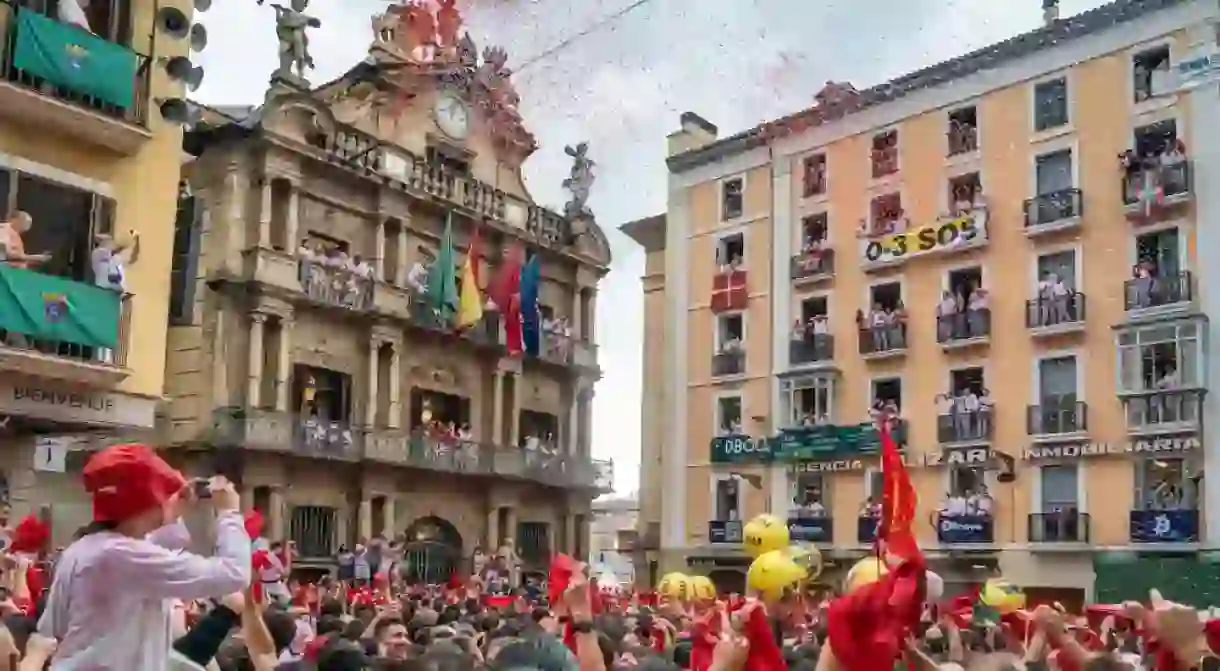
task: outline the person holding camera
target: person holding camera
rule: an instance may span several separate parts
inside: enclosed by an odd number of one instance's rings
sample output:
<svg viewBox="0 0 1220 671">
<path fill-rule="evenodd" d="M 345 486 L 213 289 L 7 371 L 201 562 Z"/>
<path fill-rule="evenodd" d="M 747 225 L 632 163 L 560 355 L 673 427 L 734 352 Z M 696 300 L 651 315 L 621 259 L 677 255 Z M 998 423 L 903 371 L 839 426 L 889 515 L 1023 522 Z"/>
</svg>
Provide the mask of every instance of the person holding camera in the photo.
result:
<svg viewBox="0 0 1220 671">
<path fill-rule="evenodd" d="M 83 471 L 84 486 L 92 497 L 94 523 L 62 555 L 37 632 L 60 641 L 50 668 L 54 671 L 95 668 L 167 671 L 169 663 L 172 601 L 217 598 L 243 590 L 251 581 L 251 541 L 245 529 L 238 494 L 230 481 L 218 476 L 206 481 L 188 481 L 144 444 L 113 445 L 93 455 Z M 196 505 L 210 505 L 215 511 L 216 550 L 212 558 L 185 552 L 190 537 L 179 515 Z"/>
</svg>

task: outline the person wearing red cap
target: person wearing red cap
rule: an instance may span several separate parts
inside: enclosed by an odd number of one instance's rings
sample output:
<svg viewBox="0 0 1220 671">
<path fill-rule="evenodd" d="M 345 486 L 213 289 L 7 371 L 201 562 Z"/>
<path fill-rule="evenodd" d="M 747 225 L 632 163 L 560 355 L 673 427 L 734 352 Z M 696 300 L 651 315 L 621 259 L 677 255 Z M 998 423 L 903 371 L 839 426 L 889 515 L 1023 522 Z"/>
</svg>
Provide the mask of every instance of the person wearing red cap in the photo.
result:
<svg viewBox="0 0 1220 671">
<path fill-rule="evenodd" d="M 183 507 L 197 503 L 186 480 L 145 445 L 127 444 L 108 447 L 91 457 L 83 472 L 84 487 L 92 496 L 94 525 L 62 554 L 38 628 L 39 634 L 60 640 L 50 667 L 52 671 L 95 669 L 165 671 L 169 666 L 172 599 L 188 600 L 219 597 L 244 589 L 251 582 L 251 542 L 244 528 L 239 497 L 231 483 L 218 476 L 209 482 L 210 501 L 216 512 L 216 549 L 213 557 L 202 557 L 183 550 L 190 537 L 178 516 Z"/>
</svg>

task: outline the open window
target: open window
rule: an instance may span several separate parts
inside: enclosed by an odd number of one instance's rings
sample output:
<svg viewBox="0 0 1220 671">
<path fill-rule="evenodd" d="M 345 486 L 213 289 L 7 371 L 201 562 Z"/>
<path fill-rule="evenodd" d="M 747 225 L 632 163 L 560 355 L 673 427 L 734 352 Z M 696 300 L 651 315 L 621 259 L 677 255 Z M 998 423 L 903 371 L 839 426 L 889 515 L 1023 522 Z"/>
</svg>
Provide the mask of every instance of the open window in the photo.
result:
<svg viewBox="0 0 1220 671">
<path fill-rule="evenodd" d="M 410 392 L 411 415 L 410 422 L 412 430 L 433 425 L 445 427 L 451 424 L 458 429 L 470 422 L 470 400 L 461 396 L 424 389 L 416 388 Z M 523 411 L 521 416 L 538 425 L 539 430 L 545 429 L 547 418 Z"/>
<path fill-rule="evenodd" d="M 1137 261 L 1141 269 L 1145 270 L 1152 278 L 1169 279 L 1175 278 L 1182 272 L 1181 263 L 1181 253 L 1182 237 L 1178 228 L 1172 227 L 1139 235 L 1136 239 Z"/>
<path fill-rule="evenodd" d="M 450 173 L 461 176 L 469 175 L 471 168 L 470 161 L 471 155 L 466 150 L 443 143 L 437 143 L 427 147 L 425 153 L 425 161 L 430 166 L 439 167 Z"/>
<path fill-rule="evenodd" d="M 826 296 L 812 296 L 804 298 L 801 302 L 801 315 L 802 321 L 807 323 L 818 317 L 824 317 L 828 315 L 828 300 Z"/>
<path fill-rule="evenodd" d="M 819 472 L 812 472 L 801 470 L 789 475 L 792 494 L 793 513 L 799 517 L 824 517 L 829 515 L 829 500 L 826 493 L 824 474 Z"/>
<path fill-rule="evenodd" d="M 1162 156 L 1168 153 L 1177 146 L 1177 137 L 1176 119 L 1167 119 L 1139 127 L 1134 130 L 1135 150 L 1137 155 L 1141 158 L 1154 158 Z"/>
<path fill-rule="evenodd" d="M 984 206 L 982 185 L 980 176 L 978 172 L 972 172 L 949 178 L 948 186 L 948 200 L 952 215 L 960 216 L 980 207 Z"/>
<path fill-rule="evenodd" d="M 1198 476 L 1203 474 L 1192 468 L 1187 459 L 1180 457 L 1160 457 L 1137 460 L 1134 472 L 1135 482 L 1134 510 L 1197 510 L 1199 505 Z"/>
<path fill-rule="evenodd" d="M 744 264 L 745 256 L 745 233 L 739 232 L 720 237 L 717 243 L 716 252 L 716 263 L 722 272 L 741 268 Z"/>
<path fill-rule="evenodd" d="M 827 190 L 827 158 L 825 154 L 820 153 L 805 157 L 803 164 L 803 194 L 806 198 L 825 194 Z"/>
<path fill-rule="evenodd" d="M 717 430 L 720 435 L 744 435 L 743 420 L 742 415 L 743 411 L 742 398 L 738 396 L 725 396 L 717 399 Z"/>
<path fill-rule="evenodd" d="M 870 309 L 879 309 L 889 311 L 893 311 L 902 307 L 902 287 L 900 282 L 887 282 L 873 285 L 870 288 Z"/>
<path fill-rule="evenodd" d="M 899 152 L 898 148 L 899 136 L 897 130 L 890 130 L 878 134 L 873 137 L 871 147 L 872 173 L 874 178 L 880 178 L 895 173 L 899 170 Z"/>
<path fill-rule="evenodd" d="M 875 236 L 887 235 L 905 229 L 904 212 L 903 213 L 901 193 L 896 192 L 877 196 L 870 201 L 870 214 L 869 229 L 866 235 Z"/>
<path fill-rule="evenodd" d="M 982 396 L 985 390 L 984 381 L 984 369 L 980 367 L 970 367 L 952 370 L 950 376 L 951 393 L 953 397 L 963 397 L 972 393 L 978 396 Z"/>
<path fill-rule="evenodd" d="M 819 376 L 793 385 L 792 394 L 792 416 L 791 421 L 793 426 L 814 426 L 832 423 L 833 397 L 833 379 Z"/>
<path fill-rule="evenodd" d="M 877 379 L 872 381 L 872 396 L 875 406 L 879 402 L 884 405 L 891 406 L 901 412 L 902 404 L 902 380 L 899 378 L 885 378 L 883 379 Z"/>
<path fill-rule="evenodd" d="M 968 106 L 951 111 L 948 115 L 948 154 L 951 156 L 974 152 L 978 149 L 978 119 L 976 106 Z"/>
<path fill-rule="evenodd" d="M 1167 43 L 1137 53 L 1132 58 L 1132 69 L 1134 102 L 1138 103 L 1146 101 L 1156 96 L 1168 93 L 1172 85 L 1172 72 L 1170 47 Z"/>
<path fill-rule="evenodd" d="M 714 474 L 715 482 L 715 515 L 716 521 L 741 521 L 740 481 L 736 476 Z"/>
<path fill-rule="evenodd" d="M 726 221 L 742 217 L 744 210 L 744 178 L 738 177 L 724 180 L 721 184 L 721 218 Z"/>
<path fill-rule="evenodd" d="M 745 335 L 744 316 L 740 313 L 718 315 L 717 323 L 717 354 L 736 354 L 744 351 L 744 339 Z"/>
<path fill-rule="evenodd" d="M 823 212 L 803 217 L 801 221 L 802 239 L 802 249 L 808 249 L 811 245 L 825 243 L 828 237 L 829 229 L 829 222 L 828 213 Z"/>
<path fill-rule="evenodd" d="M 967 307 L 974 292 L 982 287 L 983 273 L 982 268 L 978 266 L 970 267 L 951 270 L 948 274 L 948 290 L 956 297 L 960 297 L 963 305 Z"/>
<path fill-rule="evenodd" d="M 322 368 L 298 364 L 293 367 L 292 379 L 293 387 L 294 409 L 301 418 L 333 423 L 350 424 L 352 418 L 353 408 L 351 389 L 351 377 L 344 373 Z"/>
</svg>

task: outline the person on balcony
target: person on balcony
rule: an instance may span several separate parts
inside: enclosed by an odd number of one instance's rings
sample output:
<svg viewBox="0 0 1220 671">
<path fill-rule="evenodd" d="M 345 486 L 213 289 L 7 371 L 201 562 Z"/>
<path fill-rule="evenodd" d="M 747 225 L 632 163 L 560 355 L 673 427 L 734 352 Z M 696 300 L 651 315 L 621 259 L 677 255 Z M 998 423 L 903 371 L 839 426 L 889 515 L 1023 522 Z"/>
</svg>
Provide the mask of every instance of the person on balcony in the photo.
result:
<svg viewBox="0 0 1220 671">
<path fill-rule="evenodd" d="M 41 265 L 51 260 L 52 256 L 48 254 L 26 254 L 23 237 L 32 227 L 34 222 L 32 216 L 24 211 L 19 210 L 14 212 L 8 221 L 0 226 L 0 260 L 12 267 L 26 269 Z"/>
<path fill-rule="evenodd" d="M 95 239 L 95 246 L 91 254 L 91 264 L 95 285 L 104 288 L 121 293 L 125 291 L 125 267 L 137 259 L 139 251 L 139 235 L 134 231 L 130 231 L 131 245 L 125 245 L 106 234 L 96 234 Z"/>
<path fill-rule="evenodd" d="M 89 5 L 90 0 L 58 0 L 57 5 L 57 16 L 60 21 L 77 27 L 89 33 L 94 33 L 92 29 L 85 11 L 85 7 Z"/>
<path fill-rule="evenodd" d="M 960 491 L 956 492 L 951 491 L 946 494 L 945 502 L 941 510 L 941 515 L 947 517 L 960 517 L 968 514 L 967 503 L 967 499 Z"/>
<path fill-rule="evenodd" d="M 429 267 L 434 257 L 426 250 L 420 247 L 419 251 L 421 255 L 413 264 L 406 278 L 406 286 L 417 295 L 424 295 L 427 290 L 427 279 L 429 271 Z"/>
<path fill-rule="evenodd" d="M 958 297 L 954 295 L 951 291 L 945 290 L 936 306 L 936 310 L 938 329 L 938 335 L 941 342 L 951 339 L 954 335 L 953 323 L 956 315 L 960 312 Z"/>
<path fill-rule="evenodd" d="M 982 288 L 973 288 L 967 299 L 967 322 L 969 337 L 982 337 L 988 334 L 988 316 L 989 306 L 987 290 Z"/>
<path fill-rule="evenodd" d="M 991 496 L 985 484 L 979 483 L 975 489 L 967 493 L 967 509 L 969 514 L 987 517 L 990 517 L 994 508 L 994 500 Z"/>
<path fill-rule="evenodd" d="M 891 349 L 890 341 L 892 322 L 892 315 L 884 309 L 881 303 L 875 303 L 867 318 L 867 322 L 872 339 L 874 352 L 883 352 Z"/>
</svg>

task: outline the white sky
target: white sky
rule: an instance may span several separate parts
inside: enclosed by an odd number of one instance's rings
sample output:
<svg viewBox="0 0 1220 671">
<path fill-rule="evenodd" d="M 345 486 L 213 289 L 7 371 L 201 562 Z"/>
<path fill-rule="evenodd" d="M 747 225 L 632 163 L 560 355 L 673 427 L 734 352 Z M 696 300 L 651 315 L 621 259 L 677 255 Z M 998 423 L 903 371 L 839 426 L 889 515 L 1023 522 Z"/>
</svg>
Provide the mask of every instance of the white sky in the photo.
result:
<svg viewBox="0 0 1220 671">
<path fill-rule="evenodd" d="M 559 206 L 565 198 L 560 186 L 569 165 L 563 146 L 586 139 L 599 171 L 590 202 L 615 251 L 612 271 L 600 287 L 597 328 L 604 379 L 598 384 L 594 410 L 594 453 L 615 460 L 616 489 L 624 494 L 637 488 L 639 463 L 642 320 L 642 251 L 615 229 L 622 223 L 663 211 L 666 197 L 665 135 L 676 129 L 679 113 L 693 110 L 719 126 L 723 136 L 808 105 L 826 80 L 849 81 L 860 88 L 986 45 L 1036 27 L 1041 19 L 1041 0 L 825 0 L 653 0 L 522 70 L 514 78 L 523 100 L 522 112 L 542 147 L 525 166 L 531 192 L 544 204 Z M 276 56 L 273 10 L 252 0 L 218 0 L 201 19 L 208 27 L 212 43 L 196 60 L 207 70 L 197 99 L 211 104 L 255 104 L 261 102 Z M 512 68 L 576 34 L 600 19 L 630 5 L 632 0 L 458 0 L 479 50 L 490 43 L 508 48 Z M 313 0 L 308 11 L 323 23 L 310 33 L 312 55 L 318 67 L 310 79 L 316 84 L 332 79 L 366 55 L 371 36 L 370 16 L 390 4 L 385 0 Z M 1103 4 L 1100 0 L 1062 0 L 1064 17 Z"/>
</svg>

